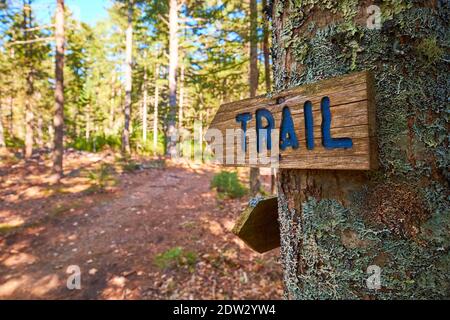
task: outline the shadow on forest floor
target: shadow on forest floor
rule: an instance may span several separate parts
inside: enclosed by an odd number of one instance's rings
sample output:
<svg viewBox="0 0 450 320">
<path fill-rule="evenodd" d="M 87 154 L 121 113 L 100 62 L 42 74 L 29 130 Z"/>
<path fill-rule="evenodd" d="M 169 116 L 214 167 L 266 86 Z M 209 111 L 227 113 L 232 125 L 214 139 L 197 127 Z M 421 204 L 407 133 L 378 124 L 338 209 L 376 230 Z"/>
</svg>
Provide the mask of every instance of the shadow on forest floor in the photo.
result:
<svg viewBox="0 0 450 320">
<path fill-rule="evenodd" d="M 95 154 L 71 152 L 66 155 L 66 175 L 61 186 L 56 187 L 48 184 L 49 161 L 42 157 L 37 157 L 30 162 L 0 163 L 0 299 L 32 298 L 37 299 L 266 299 L 280 299 L 282 294 L 282 279 L 277 250 L 264 255 L 255 254 L 230 232 L 236 218 L 247 203 L 247 198 L 235 200 L 219 199 L 209 186 L 213 174 L 218 170 L 214 167 L 170 164 L 164 166 L 159 160 L 121 163 L 111 153 Z M 81 290 L 67 290 L 67 268 L 72 265 L 79 266 L 81 271 Z"/>
</svg>

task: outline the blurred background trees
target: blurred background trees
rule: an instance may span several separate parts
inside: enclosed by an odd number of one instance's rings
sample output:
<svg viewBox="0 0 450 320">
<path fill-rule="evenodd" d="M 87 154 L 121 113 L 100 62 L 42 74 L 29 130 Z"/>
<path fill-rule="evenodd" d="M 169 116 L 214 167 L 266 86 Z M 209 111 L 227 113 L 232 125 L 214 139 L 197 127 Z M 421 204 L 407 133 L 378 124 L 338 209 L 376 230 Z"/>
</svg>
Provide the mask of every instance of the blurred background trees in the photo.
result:
<svg viewBox="0 0 450 320">
<path fill-rule="evenodd" d="M 167 153 L 170 129 L 193 131 L 194 121 L 200 122 L 206 128 L 220 104 L 249 97 L 251 80 L 252 94 L 266 92 L 264 71 L 262 2 L 254 1 L 253 31 L 250 33 L 250 2 L 207 0 L 203 1 L 183 0 L 151 1 L 125 0 L 109 2 L 108 17 L 92 25 L 78 20 L 66 3 L 65 13 L 64 120 L 64 146 L 82 150 L 98 151 L 107 146 L 130 153 L 163 155 Z M 1 3 L 0 78 L 0 146 L 23 148 L 25 156 L 30 157 L 35 149 L 53 148 L 54 132 L 53 124 L 55 77 L 55 39 L 54 16 L 49 17 L 48 26 L 36 19 L 35 11 L 40 8 L 34 0 L 6 1 Z M 250 50 L 253 58 L 253 73 L 250 82 Z M 56 8 L 56 0 L 45 3 Z"/>
</svg>

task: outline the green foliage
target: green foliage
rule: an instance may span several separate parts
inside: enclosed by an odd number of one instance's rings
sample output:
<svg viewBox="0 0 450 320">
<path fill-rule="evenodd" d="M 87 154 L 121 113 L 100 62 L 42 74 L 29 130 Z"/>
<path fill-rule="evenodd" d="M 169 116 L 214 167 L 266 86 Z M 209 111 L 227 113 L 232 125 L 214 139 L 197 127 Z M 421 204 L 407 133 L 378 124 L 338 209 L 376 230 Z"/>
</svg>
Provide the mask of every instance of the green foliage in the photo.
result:
<svg viewBox="0 0 450 320">
<path fill-rule="evenodd" d="M 70 10 L 71 5 L 66 5 L 66 48 L 64 74 L 64 96 L 65 135 L 73 148 L 91 152 L 100 150 L 106 147 L 118 148 L 123 126 L 123 104 L 126 92 L 124 82 L 125 31 L 127 27 L 127 8 L 124 1 L 111 1 L 108 5 L 108 16 L 92 26 L 77 20 Z M 194 121 L 200 121 L 205 129 L 219 106 L 223 102 L 237 100 L 247 96 L 248 88 L 247 69 L 249 61 L 245 45 L 248 41 L 248 27 L 247 6 L 239 1 L 199 1 L 198 2 L 188 1 L 180 4 L 179 39 L 179 68 L 184 70 L 184 78 L 178 77 L 178 101 L 182 86 L 184 94 L 183 120 L 180 126 L 192 131 Z M 5 133 L 23 140 L 24 109 L 27 87 L 27 75 L 32 74 L 35 94 L 31 95 L 31 107 L 35 116 L 33 123 L 34 128 L 42 128 L 43 143 L 51 143 L 53 114 L 54 53 L 49 41 L 37 41 L 30 44 L 10 44 L 16 41 L 52 37 L 52 28 L 37 25 L 37 20 L 33 17 L 27 27 L 33 31 L 26 32 L 23 23 L 23 2 L 8 4 L 0 15 L 1 28 L 0 71 L 0 95 L 4 103 L 12 97 L 13 112 L 2 109 L 2 123 L 12 122 L 14 126 L 5 125 Z M 132 114 L 131 146 L 133 152 L 144 155 L 164 154 L 165 137 L 169 115 L 167 70 L 168 58 L 166 52 L 169 42 L 168 27 L 161 17 L 168 15 L 168 3 L 164 1 L 134 1 L 132 23 L 133 27 Z M 144 91 L 146 96 L 148 138 L 145 143 L 142 139 Z M 156 115 L 158 142 L 155 148 L 153 144 L 153 119 Z M 159 102 L 157 115 L 154 110 L 156 97 Z M 95 136 L 87 141 L 82 137 Z M 11 126 L 14 132 L 8 132 Z"/>
<path fill-rule="evenodd" d="M 77 150 L 84 151 L 95 152 L 99 152 L 108 148 L 115 150 L 119 150 L 121 145 L 121 141 L 120 137 L 116 136 L 95 136 L 88 140 L 84 138 L 80 137 L 75 139 L 69 146 Z"/>
<path fill-rule="evenodd" d="M 158 135 L 156 148 L 154 148 L 153 141 L 153 133 L 147 135 L 147 141 L 144 141 L 142 135 L 142 129 L 140 125 L 139 126 L 135 126 L 132 134 L 130 138 L 130 143 L 131 149 L 135 151 L 137 154 L 144 155 L 164 155 L 164 148 L 165 138 L 164 134 L 160 133 Z"/>
<path fill-rule="evenodd" d="M 121 157 L 117 159 L 116 160 L 116 164 L 121 168 L 123 172 L 132 173 L 139 170 L 150 169 L 164 169 L 166 166 L 165 160 L 164 158 L 148 160 L 147 161 L 139 162 L 130 158 L 131 157 Z"/>
<path fill-rule="evenodd" d="M 241 183 L 238 178 L 237 173 L 235 172 L 222 171 L 214 176 L 211 183 L 211 187 L 216 189 L 219 194 L 225 195 L 231 198 L 239 198 L 245 195 L 247 191 L 245 187 Z"/>
<path fill-rule="evenodd" d="M 196 264 L 197 260 L 197 254 L 192 251 L 186 251 L 180 247 L 175 247 L 167 250 L 157 255 L 154 260 L 155 265 L 159 268 L 163 270 L 178 268 L 185 266 L 189 268 L 192 271 Z"/>
<path fill-rule="evenodd" d="M 7 135 L 5 138 L 6 147 L 9 148 L 16 149 L 23 148 L 25 145 L 24 140 L 13 136 Z"/>
<path fill-rule="evenodd" d="M 96 170 L 92 170 L 88 172 L 88 177 L 91 182 L 94 186 L 95 191 L 103 191 L 107 188 L 115 185 L 117 182 L 114 176 L 114 168 L 110 165 L 106 164 L 102 164 L 99 169 Z"/>
</svg>

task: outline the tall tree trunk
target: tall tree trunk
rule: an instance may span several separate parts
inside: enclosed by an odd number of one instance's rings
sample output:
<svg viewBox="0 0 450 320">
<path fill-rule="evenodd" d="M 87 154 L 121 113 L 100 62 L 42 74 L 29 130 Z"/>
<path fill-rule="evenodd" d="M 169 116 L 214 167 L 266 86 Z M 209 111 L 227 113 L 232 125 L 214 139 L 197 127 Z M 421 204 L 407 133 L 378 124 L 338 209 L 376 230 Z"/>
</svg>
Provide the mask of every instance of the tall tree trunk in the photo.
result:
<svg viewBox="0 0 450 320">
<path fill-rule="evenodd" d="M 34 115 L 32 105 L 32 101 L 34 93 L 34 86 L 33 77 L 34 73 L 31 56 L 32 55 L 31 48 L 32 44 L 30 43 L 26 45 L 25 53 L 28 59 L 28 72 L 26 78 L 26 86 L 25 109 L 25 151 L 24 153 L 25 159 L 29 159 L 32 155 L 33 151 L 33 145 L 34 141 L 33 134 L 33 127 Z M 24 18 L 23 25 L 24 29 L 25 41 L 29 40 L 29 33 L 28 31 L 31 27 L 31 21 L 32 17 L 31 10 L 31 2 L 30 0 L 27 2 L 24 1 L 23 14 Z"/>
<path fill-rule="evenodd" d="M 34 114 L 32 108 L 32 98 L 34 93 L 34 89 L 32 72 L 30 72 L 27 77 L 27 88 L 26 92 L 25 111 L 25 159 L 29 159 L 32 155 L 33 151 L 34 137 L 33 130 Z"/>
<path fill-rule="evenodd" d="M 0 100 L 0 154 L 3 152 L 6 147 L 6 145 L 4 133 L 3 121 L 2 110 L 1 97 Z"/>
<path fill-rule="evenodd" d="M 266 91 L 268 92 L 272 91 L 271 78 L 270 73 L 271 75 L 270 55 L 269 38 L 270 34 L 269 27 L 269 22 L 266 14 L 263 14 L 263 49 L 264 61 L 265 79 Z M 264 11 L 265 12 L 266 12 L 267 6 L 267 0 L 262 0 L 262 4 Z"/>
<path fill-rule="evenodd" d="M 252 98 L 256 96 L 258 85 L 259 72 L 258 69 L 258 54 L 257 21 L 258 17 L 257 4 L 257 0 L 250 0 L 250 40 L 249 38 L 250 46 L 250 70 L 249 74 L 250 96 Z M 260 190 L 261 186 L 260 179 L 260 173 L 259 168 L 250 168 L 250 191 L 253 196 L 257 194 Z"/>
<path fill-rule="evenodd" d="M 10 99 L 9 110 L 9 126 L 8 130 L 9 132 L 9 136 L 12 137 L 14 136 L 14 97 L 11 93 Z"/>
<path fill-rule="evenodd" d="M 264 65 L 265 83 L 267 92 L 272 92 L 271 75 L 270 57 L 269 38 L 269 22 L 266 14 L 268 9 L 267 4 L 267 0 L 262 0 L 263 12 L 264 12 L 263 17 L 263 45 Z M 275 194 L 276 190 L 276 169 L 271 168 L 271 184 L 270 186 L 271 194 Z"/>
<path fill-rule="evenodd" d="M 448 157 L 441 152 L 448 149 L 448 129 L 444 106 L 448 105 L 446 92 L 448 85 L 448 62 L 444 58 L 448 25 L 447 12 L 439 1 L 407 2 L 397 6 L 379 28 L 373 25 L 377 10 L 368 17 L 368 6 L 379 1 L 355 1 L 341 7 L 340 2 L 318 1 L 311 5 L 296 6 L 290 1 L 274 0 L 273 5 L 273 51 L 275 89 L 279 90 L 361 70 L 372 70 L 375 78 L 374 85 L 376 94 L 377 130 L 380 169 L 369 173 L 350 171 L 281 169 L 277 178 L 281 240 L 281 259 L 284 271 L 285 297 L 291 299 L 410 299 L 450 298 L 450 265 L 448 261 L 450 247 L 449 184 Z M 426 137 L 434 136 L 432 144 Z M 430 124 L 437 125 L 430 130 Z"/>
<path fill-rule="evenodd" d="M 42 149 L 44 146 L 43 126 L 43 120 L 42 115 L 39 115 L 37 123 L 37 144 L 40 149 Z"/>
<path fill-rule="evenodd" d="M 166 151 L 167 155 L 173 157 L 176 153 L 176 142 L 174 138 L 177 132 L 176 124 L 177 102 L 177 82 L 178 56 L 178 5 L 177 0 L 169 0 L 170 5 L 169 12 L 169 110 L 168 124 L 167 128 L 168 130 L 167 145 L 167 149 Z"/>
<path fill-rule="evenodd" d="M 88 141 L 90 139 L 91 125 L 91 103 L 89 102 L 86 109 L 86 120 L 85 135 L 85 139 Z"/>
<path fill-rule="evenodd" d="M 109 133 L 110 135 L 114 134 L 114 127 L 115 109 L 116 89 L 115 85 L 116 81 L 116 77 L 114 72 L 111 81 L 111 96 L 110 101 L 109 120 L 109 125 L 108 123 L 109 129 Z"/>
<path fill-rule="evenodd" d="M 185 73 L 185 69 L 184 64 L 181 64 L 180 71 L 180 79 L 179 106 L 179 117 L 178 115 L 179 128 L 182 128 L 183 126 L 183 115 L 184 109 L 183 111 L 184 103 L 184 89 Z"/>
<path fill-rule="evenodd" d="M 158 82 L 159 78 L 159 64 L 157 63 L 155 67 L 155 90 L 154 95 L 155 93 L 154 100 L 154 105 L 153 126 L 153 151 L 156 155 L 158 144 L 158 124 L 159 110 L 158 112 L 159 104 L 159 86 Z"/>
<path fill-rule="evenodd" d="M 55 149 L 54 148 L 54 124 L 49 122 L 48 127 L 48 131 L 49 139 L 47 143 L 47 147 L 51 150 Z"/>
<path fill-rule="evenodd" d="M 64 0 L 57 0 L 55 23 L 56 52 L 55 67 L 55 77 L 56 81 L 55 86 L 55 111 L 53 123 L 54 123 L 54 139 L 53 162 L 53 172 L 55 180 L 59 182 L 63 175 L 64 133 L 64 72 L 65 38 L 65 30 L 64 26 L 65 22 L 65 15 Z"/>
<path fill-rule="evenodd" d="M 147 88 L 148 88 L 147 84 L 148 80 L 147 70 L 147 66 L 145 63 L 144 69 L 143 90 L 143 95 L 142 116 L 142 136 L 144 144 L 145 145 L 146 145 L 147 139 L 147 125 L 148 105 L 148 95 Z M 145 60 L 147 60 L 146 57 L 147 57 L 147 53 L 145 53 Z"/>
<path fill-rule="evenodd" d="M 126 55 L 125 78 L 125 88 L 126 92 L 124 114 L 124 125 L 122 137 L 122 152 L 125 154 L 130 154 L 131 151 L 130 146 L 130 127 L 131 115 L 132 93 L 132 67 L 133 36 L 133 0 L 128 0 L 128 24 L 126 32 Z"/>
</svg>

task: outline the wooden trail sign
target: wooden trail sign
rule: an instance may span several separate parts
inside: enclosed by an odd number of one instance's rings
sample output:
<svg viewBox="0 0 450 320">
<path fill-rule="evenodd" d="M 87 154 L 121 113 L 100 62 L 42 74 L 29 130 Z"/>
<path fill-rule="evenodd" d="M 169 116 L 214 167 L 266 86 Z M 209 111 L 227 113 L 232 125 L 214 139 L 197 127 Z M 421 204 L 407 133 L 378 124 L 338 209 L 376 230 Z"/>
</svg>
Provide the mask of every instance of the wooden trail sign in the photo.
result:
<svg viewBox="0 0 450 320">
<path fill-rule="evenodd" d="M 280 92 L 271 97 L 262 96 L 222 105 L 213 120 L 208 131 L 212 137 L 210 144 L 216 159 L 223 159 L 222 163 L 229 166 L 276 167 L 282 168 L 367 170 L 376 169 L 378 165 L 375 129 L 375 111 L 372 75 L 368 72 L 360 72 L 345 76 L 329 79 Z M 267 162 L 267 152 L 275 155 L 277 162 Z M 219 132 L 223 137 L 219 139 L 215 138 Z M 231 131 L 239 134 L 230 135 Z M 262 153 L 266 158 L 262 161 Z"/>
</svg>

